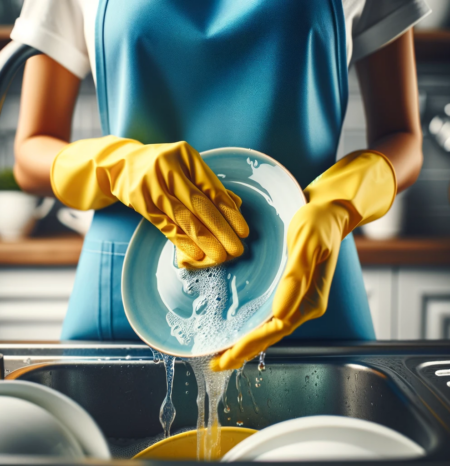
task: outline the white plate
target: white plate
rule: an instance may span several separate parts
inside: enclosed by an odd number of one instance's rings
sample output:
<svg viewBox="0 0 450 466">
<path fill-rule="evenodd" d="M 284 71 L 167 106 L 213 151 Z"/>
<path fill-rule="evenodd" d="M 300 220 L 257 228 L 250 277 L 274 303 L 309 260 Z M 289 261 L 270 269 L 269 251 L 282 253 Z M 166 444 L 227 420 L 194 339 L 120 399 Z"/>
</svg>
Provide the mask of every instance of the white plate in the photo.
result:
<svg viewBox="0 0 450 466">
<path fill-rule="evenodd" d="M 9 396 L 0 396 L 0 454 L 13 455 L 31 455 L 60 457 L 76 459 L 81 459 L 85 456 L 80 445 L 70 430 L 46 410 L 32 402 Z"/>
<path fill-rule="evenodd" d="M 402 459 L 423 457 L 426 453 L 423 448 L 408 438 L 389 428 L 369 421 L 341 416 L 311 416 L 291 420 L 276 424 L 260 431 L 240 443 L 225 455 L 221 461 L 227 462 L 234 461 L 302 461 L 321 460 L 325 461 L 336 460 Z"/>
<path fill-rule="evenodd" d="M 246 245 L 244 254 L 236 260 L 229 261 L 216 268 L 197 270 L 178 269 L 175 265 L 175 247 L 155 226 L 143 219 L 137 228 L 129 244 L 124 261 L 122 280 L 122 295 L 125 313 L 132 327 L 142 340 L 154 349 L 170 355 L 182 357 L 195 357 L 222 352 L 272 317 L 272 303 L 287 260 L 286 238 L 288 225 L 295 214 L 306 202 L 302 190 L 291 174 L 276 161 L 264 154 L 249 149 L 235 148 L 222 148 L 205 152 L 201 154 L 212 171 L 218 175 L 226 188 L 231 190 L 243 200 L 241 210 L 250 227 L 250 236 L 243 241 Z M 208 333 L 196 331 L 201 328 L 208 328 Z"/>
<path fill-rule="evenodd" d="M 110 453 L 105 439 L 100 429 L 90 415 L 80 406 L 68 397 L 52 389 L 35 383 L 23 381 L 8 381 L 0 381 L 0 395 L 13 397 L 25 400 L 33 403 L 45 409 L 64 425 L 74 436 L 82 448 L 86 456 L 102 459 L 110 459 Z"/>
</svg>

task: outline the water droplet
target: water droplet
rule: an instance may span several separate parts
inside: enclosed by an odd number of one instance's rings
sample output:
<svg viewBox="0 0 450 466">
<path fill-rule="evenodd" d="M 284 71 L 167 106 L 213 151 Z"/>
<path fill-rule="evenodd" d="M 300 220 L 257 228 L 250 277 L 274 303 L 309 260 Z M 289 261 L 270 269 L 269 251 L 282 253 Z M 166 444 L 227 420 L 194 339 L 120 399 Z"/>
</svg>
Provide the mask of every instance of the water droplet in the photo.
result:
<svg viewBox="0 0 450 466">
<path fill-rule="evenodd" d="M 185 385 L 188 386 L 189 386 L 189 382 L 186 382 Z"/>
<path fill-rule="evenodd" d="M 185 392 L 186 396 L 189 392 L 187 391 Z"/>
<path fill-rule="evenodd" d="M 226 419 L 229 421 L 232 419 L 230 417 Z"/>
<path fill-rule="evenodd" d="M 261 385 L 262 384 L 256 383 L 255 386 L 257 388 L 259 388 Z"/>
<path fill-rule="evenodd" d="M 188 370 L 186 373 L 186 376 L 190 376 L 190 372 Z"/>
<path fill-rule="evenodd" d="M 224 408 L 224 412 L 227 413 L 228 413 L 232 410 L 228 407 L 230 406 L 225 406 Z"/>
<path fill-rule="evenodd" d="M 305 382 L 308 383 L 309 383 L 309 376 L 305 376 Z"/>
<path fill-rule="evenodd" d="M 26 364 L 31 364 L 31 359 L 29 358 L 27 358 L 22 361 Z"/>
<path fill-rule="evenodd" d="M 237 421 L 237 426 L 242 427 L 244 423 L 241 421 Z"/>
<path fill-rule="evenodd" d="M 132 358 L 131 355 L 128 355 L 124 358 L 127 360 L 131 359 Z"/>
</svg>

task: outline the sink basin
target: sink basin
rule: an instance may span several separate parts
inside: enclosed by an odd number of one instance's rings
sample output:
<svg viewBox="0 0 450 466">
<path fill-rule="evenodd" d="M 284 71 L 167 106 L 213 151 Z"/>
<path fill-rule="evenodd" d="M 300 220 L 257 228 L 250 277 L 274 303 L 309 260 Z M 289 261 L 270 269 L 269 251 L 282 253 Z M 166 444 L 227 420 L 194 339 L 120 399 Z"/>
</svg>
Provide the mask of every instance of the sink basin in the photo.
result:
<svg viewBox="0 0 450 466">
<path fill-rule="evenodd" d="M 424 383 L 422 374 L 425 361 L 438 361 L 438 357 L 411 355 L 406 351 L 396 351 L 392 354 L 382 354 L 374 347 L 372 353 L 367 348 L 346 350 L 341 347 L 330 354 L 307 354 L 307 348 L 274 348 L 266 357 L 266 368 L 258 387 L 255 379 L 259 376 L 256 363 L 247 364 L 241 383 L 243 398 L 242 411 L 239 405 L 235 374 L 231 378 L 227 394 L 230 413 L 224 413 L 223 404 L 219 405 L 222 426 L 242 425 L 249 428 L 260 429 L 278 422 L 298 417 L 322 414 L 348 416 L 372 421 L 394 429 L 421 445 L 427 452 L 427 459 L 450 459 L 450 401 L 437 393 L 430 382 Z M 32 354 L 27 358 L 20 354 L 9 354 L 0 346 L 0 352 L 5 352 L 5 365 L 11 368 L 6 378 L 26 380 L 51 387 L 74 399 L 92 415 L 109 440 L 119 439 L 143 446 L 148 438 L 160 435 L 159 410 L 166 391 L 165 371 L 162 362 L 156 365 L 149 350 L 141 345 L 107 351 L 98 346 L 90 351 L 60 351 L 59 355 Z M 179 361 L 176 366 L 173 400 L 177 413 L 171 432 L 196 426 L 197 411 L 196 402 L 197 390 L 195 378 L 189 364 Z"/>
</svg>

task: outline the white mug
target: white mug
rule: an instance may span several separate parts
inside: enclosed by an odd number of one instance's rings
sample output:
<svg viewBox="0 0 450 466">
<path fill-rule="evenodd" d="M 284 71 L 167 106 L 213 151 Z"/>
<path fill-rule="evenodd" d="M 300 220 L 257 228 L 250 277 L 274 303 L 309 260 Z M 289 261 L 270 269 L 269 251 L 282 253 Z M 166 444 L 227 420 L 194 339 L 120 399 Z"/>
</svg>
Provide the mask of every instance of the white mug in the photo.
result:
<svg viewBox="0 0 450 466">
<path fill-rule="evenodd" d="M 37 219 L 45 217 L 50 211 L 54 204 L 55 200 L 50 198 L 45 198 L 41 205 L 37 207 L 38 197 L 19 191 L 0 191 L 0 238 L 4 241 L 17 241 L 28 235 L 32 229 Z"/>
<path fill-rule="evenodd" d="M 405 195 L 405 190 L 403 192 L 397 195 L 389 211 L 381 218 L 372 222 L 362 226 L 361 229 L 366 237 L 377 240 L 383 240 L 397 237 L 402 233 L 404 217 Z"/>
</svg>

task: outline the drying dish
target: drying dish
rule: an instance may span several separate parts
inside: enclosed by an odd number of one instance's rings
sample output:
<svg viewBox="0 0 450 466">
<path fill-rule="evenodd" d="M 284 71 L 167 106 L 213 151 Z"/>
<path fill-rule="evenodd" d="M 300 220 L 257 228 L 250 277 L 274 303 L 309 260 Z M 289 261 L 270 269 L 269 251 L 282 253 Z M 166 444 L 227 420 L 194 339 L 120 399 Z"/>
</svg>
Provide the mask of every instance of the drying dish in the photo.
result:
<svg viewBox="0 0 450 466">
<path fill-rule="evenodd" d="M 13 455 L 32 455 L 62 457 L 76 459 L 82 459 L 84 455 L 77 441 L 68 429 L 53 416 L 44 409 L 28 401 L 22 399 L 6 396 L 0 396 L 0 454 Z"/>
<path fill-rule="evenodd" d="M 230 451 L 221 460 L 225 462 L 238 461 L 316 461 L 353 460 L 410 459 L 425 456 L 425 451 L 422 447 L 405 436 L 389 428 L 369 421 L 341 416 L 311 416 L 291 420 L 276 424 L 262 430 L 242 442 Z"/>
<path fill-rule="evenodd" d="M 39 384 L 23 381 L 7 381 L 0 381 L 0 396 L 7 396 L 24 400 L 32 403 L 44 409 L 60 422 L 73 436 L 81 447 L 85 456 L 101 459 L 110 459 L 110 453 L 105 438 L 97 425 L 88 413 L 76 403 L 66 396 L 52 389 Z"/>
<path fill-rule="evenodd" d="M 122 281 L 122 297 L 127 318 L 135 331 L 149 346 L 167 354 L 183 357 L 194 357 L 217 353 L 231 346 L 243 336 L 270 318 L 273 298 L 287 260 L 286 241 L 287 228 L 292 217 L 306 202 L 302 190 L 291 174 L 280 164 L 266 155 L 249 149 L 233 148 L 222 148 L 202 153 L 204 160 L 221 180 L 225 187 L 240 196 L 243 202 L 241 210 L 250 227 L 250 236 L 244 240 L 245 251 L 243 255 L 220 266 L 200 271 L 190 271 L 176 268 L 175 247 L 148 221 L 142 220 L 136 230 L 128 247 L 124 263 Z M 216 327 L 222 330 L 212 337 L 208 334 L 209 341 L 214 341 L 213 347 L 205 345 L 200 336 L 202 327 L 212 333 Z M 222 319 L 219 326 L 213 318 Z M 223 319 L 228 326 L 224 332 Z M 216 311 L 211 314 L 212 306 Z"/>
<path fill-rule="evenodd" d="M 197 430 L 192 430 L 175 435 L 160 441 L 152 445 L 136 455 L 133 459 L 172 460 L 188 460 L 197 461 Z M 225 454 L 241 442 L 258 431 L 253 429 L 234 427 L 221 427 L 221 456 Z"/>
</svg>

